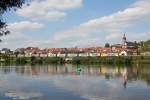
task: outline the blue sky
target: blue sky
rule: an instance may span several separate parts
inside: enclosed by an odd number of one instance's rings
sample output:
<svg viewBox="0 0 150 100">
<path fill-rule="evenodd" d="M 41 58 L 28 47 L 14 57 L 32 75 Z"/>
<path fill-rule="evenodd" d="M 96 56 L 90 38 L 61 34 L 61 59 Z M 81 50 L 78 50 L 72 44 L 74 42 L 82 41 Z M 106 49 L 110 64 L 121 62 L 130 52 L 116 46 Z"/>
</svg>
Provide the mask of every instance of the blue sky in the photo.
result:
<svg viewBox="0 0 150 100">
<path fill-rule="evenodd" d="M 8 21 L 8 27 L 12 33 L 6 37 L 2 37 L 3 41 L 0 45 L 0 49 L 5 47 L 13 49 L 22 47 L 26 47 L 31 46 L 44 48 L 53 47 L 73 47 L 77 46 L 80 47 L 103 46 L 107 42 L 112 44 L 117 43 L 121 43 L 122 34 L 126 33 L 127 37 L 129 41 L 138 41 L 145 40 L 149 39 L 150 35 L 150 25 L 149 27 L 150 21 L 150 0 L 31 0 L 30 6 L 24 5 L 22 9 L 18 9 L 16 12 L 12 11 L 8 12 L 4 15 L 4 20 Z"/>
</svg>

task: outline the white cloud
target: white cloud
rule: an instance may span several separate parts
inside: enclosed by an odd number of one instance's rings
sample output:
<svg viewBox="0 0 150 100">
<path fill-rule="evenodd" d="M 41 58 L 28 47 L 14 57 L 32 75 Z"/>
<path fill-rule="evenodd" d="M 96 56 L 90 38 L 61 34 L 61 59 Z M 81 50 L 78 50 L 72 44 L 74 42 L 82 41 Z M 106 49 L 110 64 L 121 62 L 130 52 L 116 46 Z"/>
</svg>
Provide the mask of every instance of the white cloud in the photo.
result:
<svg viewBox="0 0 150 100">
<path fill-rule="evenodd" d="M 122 36 L 122 34 L 117 33 L 113 33 L 111 34 L 110 34 L 106 36 L 106 40 L 115 39 L 123 37 Z"/>
<path fill-rule="evenodd" d="M 43 94 L 38 92 L 30 92 L 16 91 L 11 91 L 7 93 L 5 93 L 5 97 L 8 97 L 13 99 L 14 100 L 18 99 L 23 100 L 25 100 L 33 98 L 37 98 L 43 96 Z"/>
<path fill-rule="evenodd" d="M 26 37 L 23 33 L 19 32 L 12 32 L 12 33 L 6 36 L 1 37 L 3 41 L 4 39 L 4 41 L 7 40 L 14 40 L 22 38 L 25 38 Z"/>
<path fill-rule="evenodd" d="M 150 32 L 131 32 L 127 33 L 127 39 L 131 40 L 135 41 L 133 40 L 140 41 L 142 40 L 142 41 L 150 39 Z"/>
<path fill-rule="evenodd" d="M 148 40 L 150 35 L 150 32 L 127 32 L 129 33 L 125 33 L 127 37 L 128 40 L 133 41 L 131 40 L 135 41 L 134 40 L 138 41 L 143 40 Z M 110 34 L 106 36 L 106 40 L 116 39 L 120 38 L 121 39 L 122 38 L 122 34 L 116 33 L 117 34 L 113 33 L 111 34 Z"/>
<path fill-rule="evenodd" d="M 46 44 L 50 44 L 51 42 L 52 41 L 41 39 L 33 39 L 29 38 L 24 41 L 26 43 L 23 43 L 27 46 L 37 46 L 35 47 L 39 46 L 42 47 L 46 45 Z"/>
<path fill-rule="evenodd" d="M 23 21 L 21 22 L 17 22 L 8 24 L 8 29 L 13 30 L 27 30 L 25 29 L 29 30 L 33 30 L 40 29 L 44 27 L 44 25 L 36 22 Z"/>
<path fill-rule="evenodd" d="M 37 19 L 43 20 L 41 19 L 45 20 L 54 21 L 52 20 L 57 20 L 64 17 L 65 16 L 66 16 L 65 10 L 67 9 L 71 9 L 81 7 L 82 3 L 82 0 L 44 0 L 38 1 L 40 0 L 35 0 L 31 2 L 30 5 L 31 6 L 26 6 L 22 8 L 24 9 L 19 9 L 17 12 L 18 15 L 25 17 L 30 18 L 34 20 L 39 20 Z"/>
<path fill-rule="evenodd" d="M 108 16 L 106 16 L 92 20 L 89 21 L 80 25 L 81 28 L 84 28 L 85 32 L 87 29 L 87 32 L 95 30 L 110 32 L 111 33 L 122 32 L 122 30 L 135 24 L 136 23 L 146 20 L 145 18 L 149 18 L 150 14 L 150 1 L 146 0 L 144 1 L 139 1 L 134 4 L 129 8 L 126 9 L 122 11 L 118 11 L 118 12 Z"/>
<path fill-rule="evenodd" d="M 31 15 L 27 15 L 27 16 L 32 18 L 34 20 L 42 19 L 41 20 L 43 19 L 51 21 L 54 21 L 62 18 L 67 15 L 63 12 L 59 11 L 52 11 L 47 13 L 44 12 L 40 12 L 36 13 L 36 11 L 33 15 L 33 12 Z"/>
<path fill-rule="evenodd" d="M 97 37 L 97 35 L 92 37 L 91 36 L 96 34 L 94 33 L 100 33 L 98 36 L 101 37 L 103 37 L 103 40 L 109 40 L 119 38 L 122 36 L 122 33 L 126 32 L 127 28 L 131 28 L 134 26 L 140 25 L 140 24 L 150 20 L 150 0 L 138 0 L 128 8 L 124 10 L 119 11 L 110 15 L 94 19 L 93 19 L 74 27 L 74 28 L 62 32 L 58 32 L 54 34 L 54 38 L 57 40 L 62 41 L 68 39 L 77 37 L 78 39 L 76 40 L 81 40 L 85 38 L 85 37 L 89 38 L 90 37 L 94 39 L 94 38 L 98 38 Z M 145 32 L 142 33 L 138 32 L 134 32 L 140 35 L 136 35 L 137 38 L 138 36 L 138 40 L 140 39 L 144 39 L 145 37 L 146 36 L 150 35 L 148 34 L 143 36 L 142 34 Z M 134 37 L 132 37 L 132 39 L 134 38 L 135 36 Z M 143 37 L 140 36 L 142 35 Z"/>
<path fill-rule="evenodd" d="M 18 42 L 18 40 L 22 39 L 21 43 L 23 47 L 30 46 L 52 47 L 77 46 L 93 46 L 101 44 L 103 44 L 107 41 L 108 42 L 112 41 L 113 42 L 121 42 L 122 33 L 126 33 L 128 39 L 130 40 L 137 41 L 149 39 L 150 33 L 150 32 L 144 32 L 140 31 L 139 33 L 136 29 L 136 32 L 133 31 L 136 26 L 141 26 L 139 25 L 146 22 L 144 21 L 149 21 L 150 19 L 150 0 L 137 0 L 134 4 L 130 5 L 127 9 L 119 11 L 110 15 L 90 20 L 72 28 L 61 32 L 58 32 L 54 33 L 54 36 L 50 36 L 50 38 L 44 39 L 36 39 L 36 37 L 33 39 L 28 37 L 22 33 L 20 32 L 15 32 L 10 35 L 6 36 L 6 38 L 10 40 L 15 40 L 13 41 L 8 41 L 8 45 L 3 44 L 4 42 L 0 45 L 4 47 L 6 47 L 5 46 L 15 48 L 20 47 L 20 45 L 16 45 Z M 25 7 L 24 9 L 18 11 L 17 13 L 23 14 L 22 16 L 26 15 L 26 17 L 29 17 L 35 19 L 41 19 L 56 20 L 60 18 L 55 16 L 65 16 L 66 14 L 63 10 L 70 9 L 80 7 L 82 3 L 80 2 L 83 0 L 42 0 L 40 3 L 36 0 L 34 0 L 29 7 Z M 10 24 L 10 28 L 14 30 L 37 29 L 43 28 L 45 26 L 43 25 L 38 23 L 25 21 L 25 22 L 14 23 Z M 128 30 L 129 27 L 132 31 L 132 32 Z M 73 5 L 70 3 L 74 1 Z M 49 3 L 48 2 L 52 2 L 51 4 Z M 44 2 L 44 1 L 48 1 L 46 2 L 48 3 Z M 62 15 L 60 13 L 61 11 Z"/>
<path fill-rule="evenodd" d="M 39 39 L 35 38 L 25 35 L 22 33 L 17 33 L 13 34 L 12 32 L 12 34 L 2 38 L 3 42 L 1 43 L 0 44 L 0 49 L 5 48 L 3 47 L 8 48 L 10 48 L 14 50 L 17 48 L 21 48 L 26 47 L 24 48 L 32 46 L 35 47 L 39 47 L 44 48 L 52 46 L 56 46 L 57 44 L 56 42 L 46 39 Z"/>
</svg>

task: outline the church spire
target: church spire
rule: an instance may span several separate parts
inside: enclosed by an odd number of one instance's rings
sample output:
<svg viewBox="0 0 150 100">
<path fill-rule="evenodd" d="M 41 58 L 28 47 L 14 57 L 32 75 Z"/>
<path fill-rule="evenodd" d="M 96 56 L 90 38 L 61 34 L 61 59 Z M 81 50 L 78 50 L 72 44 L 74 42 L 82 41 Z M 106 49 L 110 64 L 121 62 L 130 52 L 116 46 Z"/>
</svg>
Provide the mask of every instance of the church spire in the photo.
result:
<svg viewBox="0 0 150 100">
<path fill-rule="evenodd" d="M 123 38 L 123 43 L 125 44 L 127 41 L 126 35 L 124 33 Z"/>
<path fill-rule="evenodd" d="M 126 35 L 124 33 L 123 40 L 126 41 Z"/>
<path fill-rule="evenodd" d="M 123 41 L 123 47 L 121 48 L 125 48 L 123 49 L 127 48 L 127 39 L 125 34 L 124 34 L 122 39 Z"/>
</svg>

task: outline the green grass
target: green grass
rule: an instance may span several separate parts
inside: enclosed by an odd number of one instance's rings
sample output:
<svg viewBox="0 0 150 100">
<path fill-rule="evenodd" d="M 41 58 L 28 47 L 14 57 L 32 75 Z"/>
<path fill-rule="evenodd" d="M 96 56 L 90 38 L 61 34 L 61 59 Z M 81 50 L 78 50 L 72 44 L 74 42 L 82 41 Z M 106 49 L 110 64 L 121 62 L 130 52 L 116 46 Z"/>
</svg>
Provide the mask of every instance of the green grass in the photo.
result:
<svg viewBox="0 0 150 100">
<path fill-rule="evenodd" d="M 150 62 L 150 56 L 120 56 L 116 57 L 75 57 L 71 59 L 73 60 L 69 61 L 67 62 L 69 63 L 76 64 L 80 63 L 78 64 L 138 64 L 136 63 L 143 64 L 149 64 Z M 13 57 L 9 55 L 4 54 L 0 54 L 0 57 L 3 59 L 5 59 L 5 62 L 3 63 L 9 63 L 24 64 L 28 63 L 29 64 L 59 64 L 64 63 L 64 58 L 58 57 L 42 57 L 33 59 L 30 57 L 15 57 L 15 56 Z"/>
</svg>

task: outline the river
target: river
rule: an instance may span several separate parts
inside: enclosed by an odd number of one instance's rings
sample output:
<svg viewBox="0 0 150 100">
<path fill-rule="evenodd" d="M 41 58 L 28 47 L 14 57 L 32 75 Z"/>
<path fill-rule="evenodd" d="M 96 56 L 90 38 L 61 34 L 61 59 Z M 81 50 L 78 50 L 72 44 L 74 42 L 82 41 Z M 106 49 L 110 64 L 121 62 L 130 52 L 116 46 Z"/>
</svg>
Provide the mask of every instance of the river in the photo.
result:
<svg viewBox="0 0 150 100">
<path fill-rule="evenodd" d="M 79 65 L 66 64 L 62 65 L 32 65 L 34 66 L 28 65 L 15 65 L 9 66 L 1 65 L 0 68 L 0 100 L 150 100 L 150 66 L 148 65 L 139 65 L 129 66 L 121 65 L 123 66 L 107 65 Z"/>
</svg>

